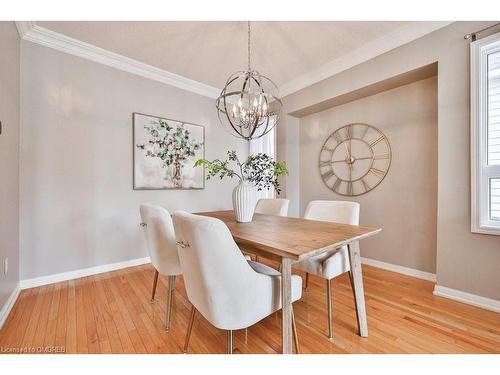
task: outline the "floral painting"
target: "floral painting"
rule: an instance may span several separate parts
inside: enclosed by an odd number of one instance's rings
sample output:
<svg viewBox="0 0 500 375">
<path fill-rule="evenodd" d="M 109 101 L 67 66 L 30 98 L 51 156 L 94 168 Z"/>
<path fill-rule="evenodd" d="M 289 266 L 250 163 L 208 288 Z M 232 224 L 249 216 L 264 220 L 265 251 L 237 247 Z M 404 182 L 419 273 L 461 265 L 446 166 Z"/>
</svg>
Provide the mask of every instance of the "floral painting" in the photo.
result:
<svg viewBox="0 0 500 375">
<path fill-rule="evenodd" d="M 179 121 L 136 113 L 133 115 L 134 155 L 134 189 L 204 189 L 204 173 L 201 168 L 195 168 L 194 165 L 196 160 L 204 157 L 204 127 Z"/>
</svg>

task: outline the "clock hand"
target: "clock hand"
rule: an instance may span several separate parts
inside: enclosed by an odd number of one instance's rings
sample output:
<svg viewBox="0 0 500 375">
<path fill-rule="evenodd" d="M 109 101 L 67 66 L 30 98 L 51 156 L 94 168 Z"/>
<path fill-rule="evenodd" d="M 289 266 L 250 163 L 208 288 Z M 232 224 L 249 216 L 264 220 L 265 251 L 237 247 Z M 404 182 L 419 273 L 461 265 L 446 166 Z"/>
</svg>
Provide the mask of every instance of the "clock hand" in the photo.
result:
<svg viewBox="0 0 500 375">
<path fill-rule="evenodd" d="M 355 160 L 362 160 L 371 159 L 375 158 L 371 156 L 369 157 L 355 158 Z"/>
<path fill-rule="evenodd" d="M 349 151 L 347 142 L 345 143 L 344 143 L 346 150 L 346 157 L 349 158 L 350 158 L 350 153 Z"/>
<path fill-rule="evenodd" d="M 349 138 L 349 158 L 352 158 L 352 142 L 351 144 L 352 138 Z"/>
<path fill-rule="evenodd" d="M 345 143 L 346 151 L 346 160 L 350 160 L 347 163 L 349 167 L 350 173 L 351 175 L 352 168 L 351 157 L 350 150 L 349 150 L 347 142 Z"/>
</svg>

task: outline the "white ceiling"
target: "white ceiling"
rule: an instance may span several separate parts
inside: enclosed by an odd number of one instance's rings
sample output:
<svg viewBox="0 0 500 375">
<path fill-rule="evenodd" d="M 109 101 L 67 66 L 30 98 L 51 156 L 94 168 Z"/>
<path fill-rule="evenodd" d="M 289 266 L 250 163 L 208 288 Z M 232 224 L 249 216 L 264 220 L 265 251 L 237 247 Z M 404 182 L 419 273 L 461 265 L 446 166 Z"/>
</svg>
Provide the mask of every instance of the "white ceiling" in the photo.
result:
<svg viewBox="0 0 500 375">
<path fill-rule="evenodd" d="M 191 22 L 178 21 L 174 22 L 37 22 L 36 24 L 50 30 L 131 58 L 150 65 L 220 89 L 231 72 L 246 68 L 247 62 L 247 29 L 246 22 Z M 252 68 L 269 77 L 279 86 L 284 85 L 320 68 L 326 64 L 336 61 L 363 47 L 383 42 L 405 32 L 410 28 L 425 28 L 427 22 L 252 22 Z"/>
</svg>

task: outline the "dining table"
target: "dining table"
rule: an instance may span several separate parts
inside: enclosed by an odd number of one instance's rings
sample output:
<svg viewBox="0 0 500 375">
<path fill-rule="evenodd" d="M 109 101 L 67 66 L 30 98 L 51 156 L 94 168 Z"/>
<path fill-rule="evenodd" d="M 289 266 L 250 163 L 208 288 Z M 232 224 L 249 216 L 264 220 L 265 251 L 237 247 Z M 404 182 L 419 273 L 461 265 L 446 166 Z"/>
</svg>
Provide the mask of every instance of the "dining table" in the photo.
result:
<svg viewBox="0 0 500 375">
<path fill-rule="evenodd" d="M 363 226 L 342 224 L 333 222 L 311 220 L 307 219 L 259 214 L 254 214 L 252 221 L 245 223 L 237 222 L 233 210 L 222 211 L 202 212 L 198 214 L 219 219 L 227 225 L 236 243 L 244 250 L 266 258 L 279 262 L 281 266 L 282 331 L 282 354 L 292 354 L 292 310 L 291 289 L 292 263 L 336 249 L 347 245 L 354 290 L 356 311 L 360 336 L 368 338 L 368 329 L 364 295 L 359 241 L 375 235 L 382 229 Z"/>
</svg>

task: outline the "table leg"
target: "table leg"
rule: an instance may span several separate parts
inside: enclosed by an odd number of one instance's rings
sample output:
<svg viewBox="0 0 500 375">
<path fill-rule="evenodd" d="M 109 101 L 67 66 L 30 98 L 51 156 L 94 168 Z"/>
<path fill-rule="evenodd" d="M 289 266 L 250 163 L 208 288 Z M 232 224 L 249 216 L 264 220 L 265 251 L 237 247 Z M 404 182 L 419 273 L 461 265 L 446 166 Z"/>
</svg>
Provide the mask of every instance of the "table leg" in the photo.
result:
<svg viewBox="0 0 500 375">
<path fill-rule="evenodd" d="M 282 258 L 281 267 L 281 286 L 282 308 L 282 354 L 292 354 L 292 312 L 291 289 L 291 259 L 287 258 Z"/>
<path fill-rule="evenodd" d="M 348 246 L 350 265 L 352 274 L 354 291 L 359 331 L 360 336 L 364 337 L 368 337 L 368 332 L 364 293 L 362 274 L 360 252 L 359 245 L 359 241 L 350 243 Z"/>
</svg>

